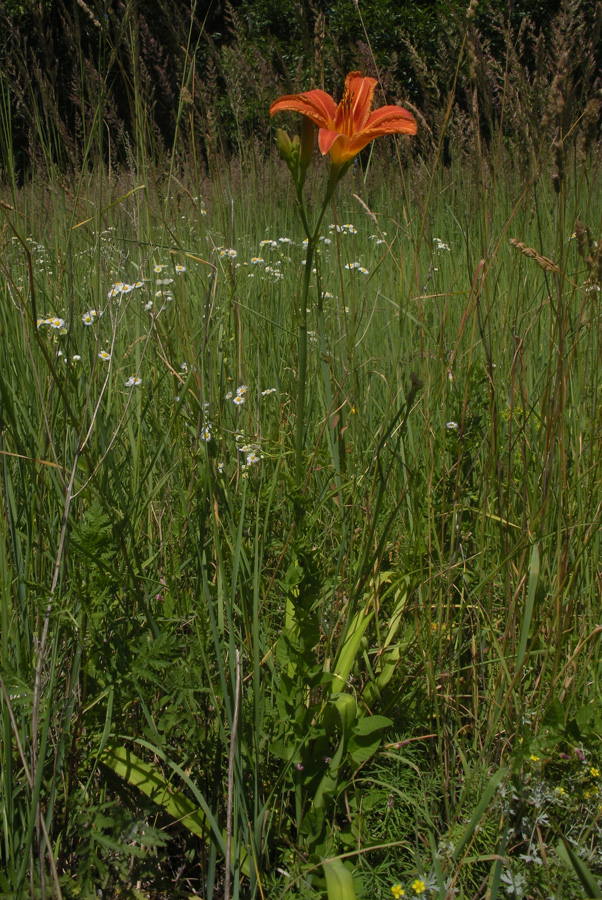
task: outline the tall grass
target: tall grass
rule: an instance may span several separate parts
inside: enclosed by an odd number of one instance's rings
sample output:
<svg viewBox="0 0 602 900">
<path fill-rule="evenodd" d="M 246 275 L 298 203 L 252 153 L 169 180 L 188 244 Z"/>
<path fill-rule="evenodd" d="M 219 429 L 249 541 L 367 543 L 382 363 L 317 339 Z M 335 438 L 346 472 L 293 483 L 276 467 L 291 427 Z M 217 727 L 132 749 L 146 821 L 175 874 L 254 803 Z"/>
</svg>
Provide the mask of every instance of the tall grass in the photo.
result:
<svg viewBox="0 0 602 900">
<path fill-rule="evenodd" d="M 159 896 L 248 897 L 389 896 L 397 883 L 415 897 L 596 896 L 600 874 L 600 495 L 599 430 L 600 153 L 583 120 L 576 141 L 564 127 L 566 84 L 556 84 L 554 145 L 535 128 L 520 171 L 500 125 L 484 138 L 476 36 L 466 31 L 473 56 L 469 113 L 449 102 L 445 128 L 467 138 L 447 168 L 442 165 L 443 133 L 432 156 L 396 162 L 375 153 L 348 173 L 327 216 L 311 282 L 303 480 L 298 485 L 295 440 L 298 361 L 294 315 L 303 275 L 303 238 L 280 160 L 222 161 L 206 179 L 196 158 L 163 160 L 149 152 L 150 115 L 141 82 L 133 92 L 139 130 L 128 169 L 82 166 L 71 179 L 53 167 L 19 185 L 12 154 L 5 152 L 0 242 L 2 538 L 0 811 L 2 818 L 0 893 L 5 896 Z M 316 158 L 308 185 L 319 206 L 325 174 Z M 104 132 L 99 108 L 88 146 L 99 161 Z M 510 95 L 503 113 L 526 123 L 529 111 Z M 4 148 L 10 148 L 11 122 L 6 101 L 0 117 Z M 186 128 L 187 105 L 179 103 L 179 128 Z"/>
</svg>

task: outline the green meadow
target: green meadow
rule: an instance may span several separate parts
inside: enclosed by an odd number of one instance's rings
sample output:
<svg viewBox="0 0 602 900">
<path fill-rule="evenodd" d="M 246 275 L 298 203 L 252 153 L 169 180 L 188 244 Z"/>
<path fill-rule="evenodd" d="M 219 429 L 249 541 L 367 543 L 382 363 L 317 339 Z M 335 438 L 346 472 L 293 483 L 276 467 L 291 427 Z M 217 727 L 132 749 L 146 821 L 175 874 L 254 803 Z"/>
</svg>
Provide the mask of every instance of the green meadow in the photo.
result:
<svg viewBox="0 0 602 900">
<path fill-rule="evenodd" d="M 412 137 L 381 138 L 358 156 L 328 203 L 310 263 L 293 184 L 272 132 L 266 147 L 205 160 L 189 150 L 156 156 L 136 144 L 128 164 L 51 165 L 52 143 L 40 123 L 43 158 L 22 176 L 12 153 L 8 91 L 0 115 L 4 150 L 0 196 L 0 897 L 249 900 L 589 898 L 602 897 L 602 538 L 602 312 L 602 154 L 581 113 L 565 135 L 559 111 L 554 139 L 520 147 L 495 130 L 484 137 L 477 107 L 454 120 L 449 103 L 431 150 L 415 152 Z M 314 223 L 326 191 L 329 163 L 315 147 L 303 192 Z M 307 328 L 303 412 L 299 428 L 301 321 Z M 87 136 L 101 156 L 106 129 Z M 460 149 L 444 161 L 444 137 Z M 279 121 L 295 135 L 299 119 Z"/>
</svg>

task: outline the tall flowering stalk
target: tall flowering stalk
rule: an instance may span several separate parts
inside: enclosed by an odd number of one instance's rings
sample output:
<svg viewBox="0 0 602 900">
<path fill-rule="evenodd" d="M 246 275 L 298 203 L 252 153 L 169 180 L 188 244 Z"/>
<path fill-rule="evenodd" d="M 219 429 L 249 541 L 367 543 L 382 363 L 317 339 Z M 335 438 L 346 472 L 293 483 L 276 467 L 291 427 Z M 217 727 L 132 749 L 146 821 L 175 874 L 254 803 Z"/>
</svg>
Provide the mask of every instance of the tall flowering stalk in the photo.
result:
<svg viewBox="0 0 602 900">
<path fill-rule="evenodd" d="M 295 481 L 299 487 L 302 477 L 307 357 L 307 309 L 313 258 L 319 237 L 323 217 L 338 182 L 346 172 L 356 155 L 375 138 L 388 134 L 416 134 L 417 128 L 416 121 L 408 111 L 398 105 L 391 105 L 372 110 L 373 96 L 377 81 L 354 71 L 347 75 L 342 100 L 337 104 L 331 96 L 319 89 L 278 98 L 270 107 L 270 115 L 283 111 L 296 111 L 303 115 L 301 137 L 292 139 L 280 128 L 278 132 L 278 144 L 280 152 L 292 175 L 301 219 L 307 239 L 307 251 L 303 284 L 297 315 L 298 333 L 298 386 L 295 449 Z M 314 226 L 311 228 L 303 195 L 303 190 L 307 169 L 311 161 L 314 138 L 314 126 L 318 127 L 318 142 L 321 153 L 330 157 L 330 173 L 323 202 Z"/>
</svg>

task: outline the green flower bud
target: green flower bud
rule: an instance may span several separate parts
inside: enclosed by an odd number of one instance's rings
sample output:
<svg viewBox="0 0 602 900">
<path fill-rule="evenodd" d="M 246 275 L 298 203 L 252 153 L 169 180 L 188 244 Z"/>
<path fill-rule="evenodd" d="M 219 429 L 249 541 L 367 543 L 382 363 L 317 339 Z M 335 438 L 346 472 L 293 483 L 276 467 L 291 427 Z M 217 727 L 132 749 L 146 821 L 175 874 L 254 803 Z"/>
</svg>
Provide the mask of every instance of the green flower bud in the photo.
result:
<svg viewBox="0 0 602 900">
<path fill-rule="evenodd" d="M 290 163 L 292 158 L 293 144 L 287 132 L 282 129 L 278 129 L 277 134 L 277 144 L 281 158 L 288 164 Z"/>
</svg>

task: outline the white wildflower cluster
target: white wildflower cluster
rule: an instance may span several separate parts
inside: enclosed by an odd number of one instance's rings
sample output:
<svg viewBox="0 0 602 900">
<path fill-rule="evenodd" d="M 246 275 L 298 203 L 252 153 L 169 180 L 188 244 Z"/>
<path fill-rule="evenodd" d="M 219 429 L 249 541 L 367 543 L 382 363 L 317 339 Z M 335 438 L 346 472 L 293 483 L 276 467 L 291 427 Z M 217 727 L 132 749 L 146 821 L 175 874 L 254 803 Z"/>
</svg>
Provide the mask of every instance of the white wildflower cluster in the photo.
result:
<svg viewBox="0 0 602 900">
<path fill-rule="evenodd" d="M 232 397 L 232 393 L 228 392 L 226 395 L 226 399 L 232 399 L 234 404 L 240 408 L 245 402 L 245 398 L 248 391 L 248 385 L 242 384 L 236 389 L 236 393 L 234 397 Z"/>
<path fill-rule="evenodd" d="M 369 275 L 369 270 L 365 267 L 359 262 L 353 262 L 345 264 L 345 269 L 350 270 L 356 270 L 365 275 Z"/>
<path fill-rule="evenodd" d="M 266 266 L 264 269 L 264 274 L 269 277 L 274 281 L 278 281 L 284 278 L 283 273 L 277 268 L 270 266 Z M 276 263 L 275 266 L 279 265 L 279 263 Z"/>
<path fill-rule="evenodd" d="M 446 252 L 450 253 L 450 248 L 448 244 L 442 241 L 440 238 L 434 237 L 433 239 L 434 249 L 439 253 Z"/>
<path fill-rule="evenodd" d="M 62 335 L 66 334 L 67 330 L 64 318 L 53 316 L 50 316 L 37 319 L 37 327 L 38 329 L 44 326 L 47 326 L 52 329 L 58 331 Z"/>
<path fill-rule="evenodd" d="M 122 296 L 131 292 L 144 286 L 144 282 L 140 281 L 133 283 L 120 282 L 113 283 L 108 293 L 108 299 L 119 297 L 121 299 Z"/>
<path fill-rule="evenodd" d="M 237 434 L 235 439 L 237 443 L 237 451 L 245 456 L 245 462 L 242 466 L 243 470 L 258 463 L 264 457 L 260 452 L 260 445 L 256 443 L 247 443 L 243 434 Z"/>
<path fill-rule="evenodd" d="M 329 225 L 329 231 L 341 234 L 357 234 L 357 230 L 353 224 L 348 223 L 343 225 L 333 224 Z"/>
<path fill-rule="evenodd" d="M 89 326 L 93 324 L 99 318 L 103 315 L 103 311 L 99 311 L 94 309 L 92 309 L 85 312 L 82 316 L 82 321 L 84 325 Z"/>
<path fill-rule="evenodd" d="M 374 241 L 376 246 L 386 243 L 384 238 L 387 236 L 387 232 L 381 232 L 381 234 L 373 234 L 369 236 L 369 240 Z"/>
<path fill-rule="evenodd" d="M 280 267 L 282 263 L 280 259 L 274 260 L 271 265 L 267 265 L 264 257 L 259 254 L 251 257 L 249 265 L 261 271 L 262 280 L 266 280 L 274 282 L 281 280 L 284 277 Z M 276 250 L 280 248 L 277 241 L 265 239 L 260 242 L 260 249 Z M 248 278 L 255 278 L 255 271 L 248 272 Z M 290 239 L 279 239 L 288 242 Z M 246 262 L 242 265 L 247 266 Z"/>
<path fill-rule="evenodd" d="M 207 444 L 211 441 L 213 436 L 212 433 L 213 425 L 210 418 L 209 412 L 210 406 L 206 400 L 203 405 L 204 418 L 200 436 L 201 441 Z M 186 366 L 186 363 L 182 363 L 182 366 Z"/>
<path fill-rule="evenodd" d="M 142 383 L 142 379 L 135 375 L 129 377 L 125 383 L 125 387 L 130 388 L 136 386 L 140 386 Z"/>
<path fill-rule="evenodd" d="M 193 196 L 192 201 L 196 204 L 200 204 L 200 208 L 198 210 L 201 216 L 207 216 L 207 210 L 203 201 L 197 196 Z"/>
<path fill-rule="evenodd" d="M 238 254 L 236 250 L 232 248 L 216 247 L 215 251 L 220 258 L 228 259 L 228 258 L 233 260 L 237 258 Z"/>
</svg>

